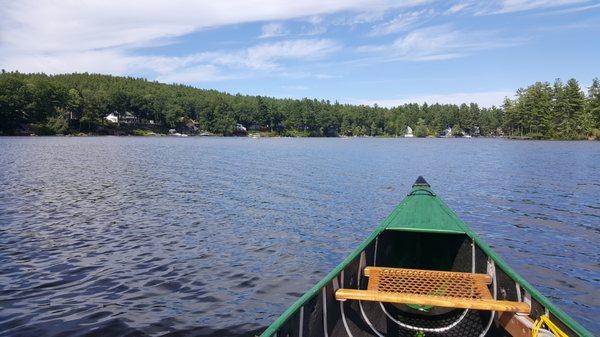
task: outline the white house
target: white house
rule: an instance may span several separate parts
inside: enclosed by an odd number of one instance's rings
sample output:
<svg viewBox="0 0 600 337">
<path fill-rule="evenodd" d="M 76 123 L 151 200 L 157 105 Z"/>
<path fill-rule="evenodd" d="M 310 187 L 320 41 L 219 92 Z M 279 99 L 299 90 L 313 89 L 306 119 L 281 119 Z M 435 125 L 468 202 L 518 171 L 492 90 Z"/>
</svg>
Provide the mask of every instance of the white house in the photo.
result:
<svg viewBox="0 0 600 337">
<path fill-rule="evenodd" d="M 412 128 L 409 126 L 407 126 L 406 129 L 404 136 L 406 138 L 410 138 L 414 137 Z"/>
<path fill-rule="evenodd" d="M 130 112 L 126 111 L 124 115 L 121 116 L 121 122 L 128 124 L 135 123 L 137 122 L 137 117 Z"/>
<path fill-rule="evenodd" d="M 113 123 L 118 123 L 119 121 L 119 120 L 118 116 L 113 113 L 110 113 L 109 115 L 105 117 L 106 120 Z"/>
<path fill-rule="evenodd" d="M 243 132 L 247 132 L 246 126 L 245 128 L 242 124 L 237 123 L 235 127 L 236 131 Z"/>
<path fill-rule="evenodd" d="M 239 135 L 247 135 L 247 131 L 246 127 L 245 127 L 241 124 L 237 123 L 234 130 L 234 134 Z"/>
</svg>

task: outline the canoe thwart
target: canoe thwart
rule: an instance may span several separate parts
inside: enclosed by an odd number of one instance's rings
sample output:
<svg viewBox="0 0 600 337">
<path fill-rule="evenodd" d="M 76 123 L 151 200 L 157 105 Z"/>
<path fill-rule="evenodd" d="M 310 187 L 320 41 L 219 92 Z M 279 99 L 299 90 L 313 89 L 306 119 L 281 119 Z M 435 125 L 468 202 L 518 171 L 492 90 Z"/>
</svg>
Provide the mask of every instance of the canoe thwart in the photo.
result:
<svg viewBox="0 0 600 337">
<path fill-rule="evenodd" d="M 364 273 L 369 279 L 367 290 L 353 289 L 338 289 L 335 295 L 337 300 L 358 300 L 433 306 L 507 312 L 530 313 L 530 306 L 526 303 L 493 299 L 487 286 L 491 281 L 491 276 L 484 274 L 426 270 L 378 267 L 366 267 Z"/>
</svg>

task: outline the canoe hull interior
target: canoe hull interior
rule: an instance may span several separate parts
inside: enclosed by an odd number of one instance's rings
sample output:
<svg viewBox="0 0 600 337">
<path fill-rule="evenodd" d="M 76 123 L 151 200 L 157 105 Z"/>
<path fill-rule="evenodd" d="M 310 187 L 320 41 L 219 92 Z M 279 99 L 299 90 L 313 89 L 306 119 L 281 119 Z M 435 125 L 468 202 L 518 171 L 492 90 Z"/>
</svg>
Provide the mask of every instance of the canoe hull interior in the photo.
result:
<svg viewBox="0 0 600 337">
<path fill-rule="evenodd" d="M 568 336 L 593 336 L 588 331 L 559 309 L 505 263 L 434 193 L 424 179 L 419 178 L 408 195 L 367 239 L 338 266 L 283 313 L 261 336 L 317 337 L 410 336 L 531 336 L 531 328 L 534 321 L 542 318 L 548 319 Z M 439 306 L 417 306 L 418 302 L 397 302 L 414 304 L 385 303 L 372 301 L 377 297 L 353 297 L 371 301 L 351 299 L 340 301 L 334 296 L 338 289 L 353 289 L 354 293 L 365 293 L 358 290 L 367 290 L 368 278 L 363 274 L 366 266 L 487 274 L 492 282 L 488 285 L 482 284 L 480 289 L 494 305 L 494 310 L 510 308 L 497 305 L 502 301 L 519 302 L 520 307 L 530 309 L 529 315 L 471 309 L 458 309 L 464 307 L 474 308 L 467 299 L 460 307 L 457 300 L 448 302 L 431 301 Z M 555 336 L 546 330 L 541 330 L 540 337 Z M 440 307 L 440 303 L 450 303 L 452 307 Z"/>
<path fill-rule="evenodd" d="M 513 336 L 499 324 L 498 313 L 487 311 L 458 309 L 435 307 L 422 311 L 407 305 L 349 300 L 339 301 L 335 299 L 335 290 L 341 288 L 366 289 L 368 280 L 362 273 L 365 266 L 399 267 L 404 268 L 466 272 L 487 273 L 491 261 L 482 249 L 466 235 L 386 230 L 369 243 L 363 251 L 354 259 L 313 297 L 304 303 L 276 332 L 276 336 L 304 337 L 309 336 L 347 337 L 376 336 L 419 336 L 419 330 L 426 336 Z M 531 316 L 536 317 L 546 312 L 545 307 L 528 295 L 511 277 L 500 268 L 495 267 L 496 295 L 498 299 L 516 301 L 526 297 L 530 300 L 532 309 Z M 577 335 L 555 317 L 554 319 L 565 332 L 571 336 Z M 489 290 L 493 293 L 493 283 Z"/>
</svg>

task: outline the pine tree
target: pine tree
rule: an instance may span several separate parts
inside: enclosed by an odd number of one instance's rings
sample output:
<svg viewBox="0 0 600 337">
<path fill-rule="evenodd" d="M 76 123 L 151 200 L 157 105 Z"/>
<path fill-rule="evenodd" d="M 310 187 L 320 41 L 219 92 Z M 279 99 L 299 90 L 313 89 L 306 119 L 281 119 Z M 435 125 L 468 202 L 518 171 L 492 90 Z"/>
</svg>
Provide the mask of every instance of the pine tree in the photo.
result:
<svg viewBox="0 0 600 337">
<path fill-rule="evenodd" d="M 560 79 L 556 79 L 554 83 L 552 93 L 553 99 L 552 112 L 554 124 L 554 130 L 552 137 L 565 138 L 569 128 L 569 123 L 567 117 L 567 111 L 565 91 L 563 83 Z"/>
<path fill-rule="evenodd" d="M 549 131 L 552 127 L 552 119 L 551 115 L 552 111 L 552 102 L 550 85 L 547 83 L 538 82 L 523 91 L 519 98 L 519 107 L 523 110 L 523 114 L 526 115 L 524 128 L 529 134 L 534 133 L 536 137 L 549 137 Z"/>
<path fill-rule="evenodd" d="M 592 84 L 588 89 L 587 106 L 587 110 L 593 121 L 595 129 L 600 129 L 600 80 L 597 78 L 595 78 L 592 83 Z"/>
<path fill-rule="evenodd" d="M 545 138 L 552 138 L 556 127 L 554 120 L 553 105 L 552 101 L 553 97 L 552 88 L 548 82 L 544 82 L 541 87 L 539 107 L 541 113 L 540 126 L 540 130 L 543 134 Z"/>
<path fill-rule="evenodd" d="M 510 134 L 514 133 L 516 122 L 516 110 L 515 105 L 513 101 L 507 97 L 505 97 L 503 105 L 504 113 L 504 118 L 502 122 L 502 129 Z"/>
<path fill-rule="evenodd" d="M 578 83 L 575 79 L 570 79 L 565 86 L 565 96 L 566 116 L 569 126 L 567 134 L 568 138 L 574 138 L 582 134 L 589 132 L 591 128 L 590 122 L 591 122 L 587 115 L 585 107 L 585 98 Z"/>
<path fill-rule="evenodd" d="M 526 94 L 526 89 L 521 88 L 517 90 L 516 96 L 517 97 L 513 103 L 513 115 L 512 119 L 513 125 L 513 134 L 517 133 L 516 134 L 523 137 L 524 132 L 529 131 L 531 123 L 530 119 L 530 115 L 527 109 L 526 103 L 524 97 Z"/>
<path fill-rule="evenodd" d="M 66 110 L 68 111 L 70 119 L 78 119 L 81 117 L 81 113 L 83 105 L 83 100 L 79 92 L 75 89 L 70 89 L 68 92 L 68 96 L 66 106 Z"/>
</svg>

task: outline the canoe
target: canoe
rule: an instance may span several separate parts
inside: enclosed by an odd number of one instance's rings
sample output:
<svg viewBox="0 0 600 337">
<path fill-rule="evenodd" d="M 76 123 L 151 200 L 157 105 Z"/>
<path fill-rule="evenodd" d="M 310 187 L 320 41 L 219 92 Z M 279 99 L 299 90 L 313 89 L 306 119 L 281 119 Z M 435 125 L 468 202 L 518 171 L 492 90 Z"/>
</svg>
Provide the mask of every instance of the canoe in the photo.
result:
<svg viewBox="0 0 600 337">
<path fill-rule="evenodd" d="M 592 334 L 561 310 L 512 269 L 481 240 L 433 191 L 425 179 L 419 176 L 408 195 L 368 238 L 323 279 L 302 296 L 262 333 L 260 337 L 281 336 L 299 337 L 310 336 L 340 337 L 385 336 L 544 336 L 592 336 Z"/>
</svg>

